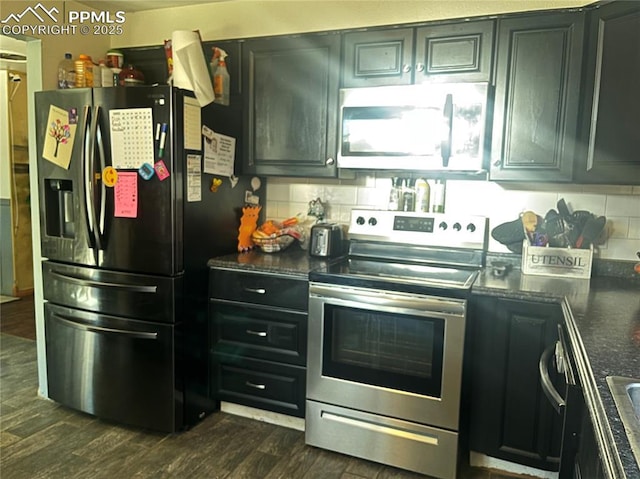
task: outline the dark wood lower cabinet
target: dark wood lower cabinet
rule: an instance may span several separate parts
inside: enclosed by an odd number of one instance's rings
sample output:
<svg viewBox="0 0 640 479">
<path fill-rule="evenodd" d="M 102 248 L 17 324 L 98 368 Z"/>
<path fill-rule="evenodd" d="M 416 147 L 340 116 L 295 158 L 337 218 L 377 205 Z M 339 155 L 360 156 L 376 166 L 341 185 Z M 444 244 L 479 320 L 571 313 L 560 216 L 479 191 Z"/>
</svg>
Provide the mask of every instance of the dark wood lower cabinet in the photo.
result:
<svg viewBox="0 0 640 479">
<path fill-rule="evenodd" d="M 579 445 L 577 454 L 575 458 L 574 471 L 574 479 L 604 479 L 605 475 L 600 457 L 593 426 L 588 411 L 584 406 L 583 411 L 581 429 L 579 437 Z"/>
<path fill-rule="evenodd" d="M 306 367 L 295 366 L 238 356 L 215 353 L 213 357 L 213 393 L 218 400 L 236 403 L 293 416 L 304 417 L 305 413 Z"/>
<path fill-rule="evenodd" d="M 538 364 L 543 351 L 557 340 L 557 326 L 562 317 L 560 306 L 555 304 L 477 296 L 472 299 L 470 323 L 471 353 L 470 429 L 469 441 L 471 450 L 496 458 L 540 469 L 558 471 L 562 437 L 562 417 L 556 413 L 544 394 L 540 384 Z"/>
<path fill-rule="evenodd" d="M 305 417 L 307 338 L 307 313 L 308 281 L 298 278 L 265 273 L 212 268 L 209 275 L 209 299 L 210 343 L 209 360 L 211 379 L 211 397 L 216 400 L 229 402 L 297 417 Z"/>
</svg>

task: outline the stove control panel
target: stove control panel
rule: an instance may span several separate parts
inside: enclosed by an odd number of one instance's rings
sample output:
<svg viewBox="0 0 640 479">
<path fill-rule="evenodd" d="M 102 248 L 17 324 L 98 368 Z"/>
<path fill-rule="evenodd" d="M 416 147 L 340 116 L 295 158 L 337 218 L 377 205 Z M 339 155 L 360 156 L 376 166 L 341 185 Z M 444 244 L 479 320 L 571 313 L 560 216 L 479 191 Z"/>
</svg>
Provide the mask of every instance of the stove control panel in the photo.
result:
<svg viewBox="0 0 640 479">
<path fill-rule="evenodd" d="M 376 241 L 382 241 L 398 243 L 408 243 L 427 246 L 439 246 L 482 249 L 486 247 L 488 228 L 488 218 L 479 216 L 412 212 L 404 212 L 380 210 L 369 210 L 358 209 L 352 210 L 349 231 L 349 238 Z"/>
</svg>

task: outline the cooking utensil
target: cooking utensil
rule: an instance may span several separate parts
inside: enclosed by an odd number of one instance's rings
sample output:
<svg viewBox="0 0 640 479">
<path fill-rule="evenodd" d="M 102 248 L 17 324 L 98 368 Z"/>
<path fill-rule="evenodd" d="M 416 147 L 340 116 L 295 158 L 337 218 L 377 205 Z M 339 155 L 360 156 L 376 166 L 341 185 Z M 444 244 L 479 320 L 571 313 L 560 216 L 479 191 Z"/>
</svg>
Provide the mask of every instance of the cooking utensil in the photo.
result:
<svg viewBox="0 0 640 479">
<path fill-rule="evenodd" d="M 521 218 L 498 225 L 491 231 L 491 235 L 494 239 L 507 247 L 511 251 L 515 253 L 522 253 L 522 241 L 526 238 L 525 231 Z"/>
<path fill-rule="evenodd" d="M 606 219 L 604 216 L 600 216 L 589 219 L 586 223 L 582 231 L 575 244 L 577 248 L 588 249 L 593 242 L 600 234 L 604 228 L 606 223 Z"/>
<path fill-rule="evenodd" d="M 563 198 L 561 198 L 557 203 L 557 208 L 559 213 L 561 217 L 565 218 L 569 218 L 571 216 L 571 212 L 570 212 L 568 207 L 567 204 Z"/>
<path fill-rule="evenodd" d="M 565 223 L 565 234 L 571 246 L 575 246 L 587 222 L 591 219 L 596 217 L 591 212 L 584 210 L 573 211 L 569 217 L 564 219 Z"/>
</svg>

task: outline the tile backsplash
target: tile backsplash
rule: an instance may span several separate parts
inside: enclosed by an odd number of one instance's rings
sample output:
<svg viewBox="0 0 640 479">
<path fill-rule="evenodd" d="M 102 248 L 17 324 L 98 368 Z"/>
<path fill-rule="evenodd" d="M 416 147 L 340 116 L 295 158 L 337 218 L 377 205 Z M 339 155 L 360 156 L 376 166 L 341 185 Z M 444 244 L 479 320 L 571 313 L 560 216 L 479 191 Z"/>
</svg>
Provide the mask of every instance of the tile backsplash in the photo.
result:
<svg viewBox="0 0 640 479">
<path fill-rule="evenodd" d="M 484 181 L 449 180 L 446 185 L 445 212 L 488 216 L 490 230 L 502 223 L 516 219 L 521 212 L 531 210 L 543 217 L 549 209 L 555 208 L 559 199 L 564 198 L 571 211 L 586 210 L 598 215 L 606 216 L 607 224 L 595 257 L 618 260 L 636 260 L 636 252 L 640 250 L 640 186 L 614 186 L 532 183 L 499 183 Z M 267 197 L 266 214 L 269 219 L 282 219 L 308 211 L 308 202 L 319 197 L 325 205 L 327 220 L 347 224 L 352 208 L 386 209 L 391 182 L 388 177 L 382 177 L 359 175 L 355 180 L 287 178 L 268 178 L 267 183 Z M 491 252 L 508 252 L 507 248 L 490 238 L 488 248 Z"/>
</svg>

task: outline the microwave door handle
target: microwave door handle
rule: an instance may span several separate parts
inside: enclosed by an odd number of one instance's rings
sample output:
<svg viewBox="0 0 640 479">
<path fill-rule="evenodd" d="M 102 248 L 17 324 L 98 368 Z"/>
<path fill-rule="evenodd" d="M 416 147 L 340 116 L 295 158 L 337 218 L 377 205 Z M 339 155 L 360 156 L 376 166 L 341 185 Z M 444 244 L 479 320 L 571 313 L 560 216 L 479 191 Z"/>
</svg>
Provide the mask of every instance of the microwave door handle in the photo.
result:
<svg viewBox="0 0 640 479">
<path fill-rule="evenodd" d="M 446 127 L 446 137 L 442 140 L 441 147 L 441 154 L 443 167 L 448 167 L 450 156 L 451 158 L 452 142 L 453 114 L 453 95 L 447 93 L 443 110 L 443 116 Z"/>
</svg>

